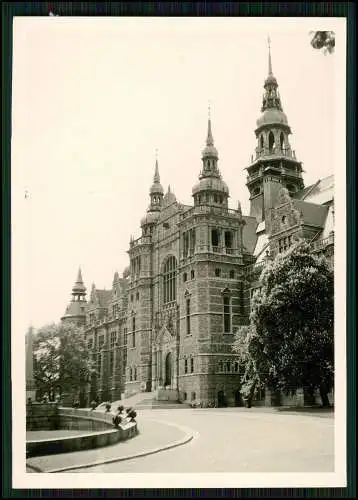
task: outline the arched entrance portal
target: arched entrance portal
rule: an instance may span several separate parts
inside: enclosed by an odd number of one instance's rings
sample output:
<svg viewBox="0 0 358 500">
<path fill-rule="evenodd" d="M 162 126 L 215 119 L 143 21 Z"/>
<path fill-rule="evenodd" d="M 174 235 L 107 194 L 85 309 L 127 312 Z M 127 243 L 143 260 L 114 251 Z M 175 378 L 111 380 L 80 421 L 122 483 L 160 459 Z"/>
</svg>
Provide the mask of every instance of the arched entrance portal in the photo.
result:
<svg viewBox="0 0 358 500">
<path fill-rule="evenodd" d="M 227 406 L 226 401 L 225 395 L 223 391 L 219 391 L 217 396 L 218 400 L 218 407 L 225 407 Z"/>
<path fill-rule="evenodd" d="M 234 393 L 235 406 L 238 407 L 239 407 L 243 406 L 242 401 L 242 399 L 241 394 L 239 389 L 237 389 Z"/>
<path fill-rule="evenodd" d="M 166 355 L 165 362 L 165 386 L 171 386 L 172 380 L 172 353 L 170 352 Z"/>
</svg>

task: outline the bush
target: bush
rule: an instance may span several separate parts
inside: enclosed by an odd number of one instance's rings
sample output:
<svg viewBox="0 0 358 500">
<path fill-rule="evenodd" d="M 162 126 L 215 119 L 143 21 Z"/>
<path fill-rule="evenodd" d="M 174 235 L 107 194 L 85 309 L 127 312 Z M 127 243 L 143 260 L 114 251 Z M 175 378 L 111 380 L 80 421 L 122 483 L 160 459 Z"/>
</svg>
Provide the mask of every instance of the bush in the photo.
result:
<svg viewBox="0 0 358 500">
<path fill-rule="evenodd" d="M 129 415 L 129 413 L 134 409 L 132 407 L 128 407 L 126 410 L 127 415 Z"/>
<path fill-rule="evenodd" d="M 105 408 L 106 408 L 106 412 L 110 412 L 111 408 L 111 404 L 110 403 L 106 403 Z"/>
<path fill-rule="evenodd" d="M 90 404 L 92 410 L 96 410 L 94 409 L 98 406 L 97 405 L 96 401 L 92 400 Z"/>
<path fill-rule="evenodd" d="M 124 410 L 124 406 L 120 405 L 119 407 L 118 405 L 117 411 L 121 414 L 122 414 Z"/>
<path fill-rule="evenodd" d="M 130 416 L 130 421 L 133 421 L 131 422 L 135 421 L 135 419 L 137 415 L 136 411 L 134 409 L 130 409 L 132 410 L 128 413 L 129 418 Z"/>
<path fill-rule="evenodd" d="M 122 421 L 122 417 L 118 414 L 113 417 L 112 421 L 115 427 L 118 428 L 119 425 Z"/>
</svg>

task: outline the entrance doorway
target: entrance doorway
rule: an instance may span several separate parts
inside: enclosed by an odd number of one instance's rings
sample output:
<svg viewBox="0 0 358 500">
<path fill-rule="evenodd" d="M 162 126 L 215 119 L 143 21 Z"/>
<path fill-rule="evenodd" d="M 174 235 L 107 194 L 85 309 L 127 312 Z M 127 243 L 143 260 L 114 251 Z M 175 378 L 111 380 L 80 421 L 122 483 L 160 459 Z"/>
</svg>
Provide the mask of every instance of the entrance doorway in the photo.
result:
<svg viewBox="0 0 358 500">
<path fill-rule="evenodd" d="M 223 391 L 219 391 L 217 396 L 218 398 L 218 407 L 226 407 L 226 400 L 225 395 Z"/>
<path fill-rule="evenodd" d="M 236 407 L 240 407 L 243 406 L 242 401 L 242 399 L 241 394 L 239 389 L 234 392 L 234 397 L 235 405 Z"/>
<path fill-rule="evenodd" d="M 165 386 L 171 386 L 172 380 L 172 353 L 170 352 L 166 355 L 165 362 Z"/>
</svg>

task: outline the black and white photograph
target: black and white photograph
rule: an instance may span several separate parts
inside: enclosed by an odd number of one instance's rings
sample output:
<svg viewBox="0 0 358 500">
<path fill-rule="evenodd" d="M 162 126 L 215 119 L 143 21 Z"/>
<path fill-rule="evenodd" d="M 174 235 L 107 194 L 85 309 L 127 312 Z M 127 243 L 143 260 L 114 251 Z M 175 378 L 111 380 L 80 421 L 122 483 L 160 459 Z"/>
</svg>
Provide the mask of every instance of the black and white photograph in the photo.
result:
<svg viewBox="0 0 358 500">
<path fill-rule="evenodd" d="M 13 482 L 17 488 L 202 487 L 344 487 L 346 483 L 346 65 L 346 22 L 345 18 L 206 17 L 66 17 L 51 12 L 45 17 L 14 17 L 13 32 L 11 177 L 12 255 L 12 354 Z"/>
</svg>

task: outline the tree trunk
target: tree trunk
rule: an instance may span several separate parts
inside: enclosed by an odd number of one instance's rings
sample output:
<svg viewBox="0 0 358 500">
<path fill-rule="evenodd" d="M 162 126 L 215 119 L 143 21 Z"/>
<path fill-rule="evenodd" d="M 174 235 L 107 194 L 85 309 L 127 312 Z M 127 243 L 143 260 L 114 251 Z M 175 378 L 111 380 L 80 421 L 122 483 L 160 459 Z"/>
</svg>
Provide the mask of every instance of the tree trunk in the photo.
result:
<svg viewBox="0 0 358 500">
<path fill-rule="evenodd" d="M 329 401 L 327 388 L 322 384 L 320 387 L 320 394 L 322 402 L 322 406 L 325 407 L 329 407 L 330 405 Z"/>
<path fill-rule="evenodd" d="M 305 391 L 304 390 L 304 395 L 305 403 L 310 406 L 312 406 L 314 405 L 316 401 L 315 396 L 315 392 L 314 387 L 307 387 Z"/>
</svg>

